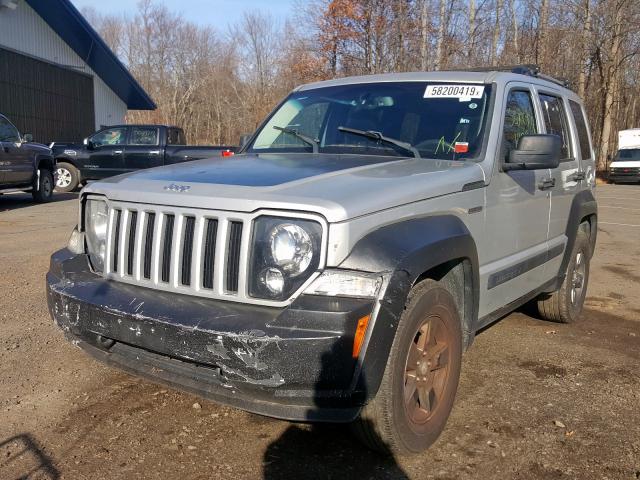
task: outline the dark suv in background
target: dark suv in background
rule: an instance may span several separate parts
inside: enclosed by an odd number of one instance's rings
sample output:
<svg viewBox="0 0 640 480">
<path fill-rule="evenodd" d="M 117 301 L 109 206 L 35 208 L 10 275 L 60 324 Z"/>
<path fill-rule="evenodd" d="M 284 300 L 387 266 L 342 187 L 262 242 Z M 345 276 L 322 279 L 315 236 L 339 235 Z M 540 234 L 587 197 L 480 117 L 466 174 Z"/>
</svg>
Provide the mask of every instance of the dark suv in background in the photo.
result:
<svg viewBox="0 0 640 480">
<path fill-rule="evenodd" d="M 36 202 L 46 202 L 51 200 L 55 183 L 54 177 L 55 167 L 55 161 L 49 148 L 44 145 L 32 143 L 32 138 L 30 134 L 21 135 L 17 128 L 4 116 L 0 114 L 0 194 L 21 191 L 31 191 Z"/>
</svg>

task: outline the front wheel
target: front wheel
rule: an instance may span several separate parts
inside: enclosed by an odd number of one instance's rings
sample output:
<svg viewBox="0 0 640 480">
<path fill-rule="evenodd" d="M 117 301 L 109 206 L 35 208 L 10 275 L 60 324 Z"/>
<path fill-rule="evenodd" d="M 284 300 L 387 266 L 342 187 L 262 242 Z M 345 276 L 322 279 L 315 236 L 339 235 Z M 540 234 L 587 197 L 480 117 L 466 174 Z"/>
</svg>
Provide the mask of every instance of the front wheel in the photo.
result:
<svg viewBox="0 0 640 480">
<path fill-rule="evenodd" d="M 53 195 L 54 185 L 53 180 L 53 176 L 51 171 L 46 169 L 41 169 L 38 178 L 35 180 L 36 184 L 33 189 L 32 192 L 33 199 L 38 203 L 45 203 L 51 201 Z"/>
<path fill-rule="evenodd" d="M 57 169 L 56 190 L 62 192 L 72 192 L 78 187 L 79 181 L 79 172 L 74 165 L 64 162 L 58 162 L 56 167 Z"/>
<path fill-rule="evenodd" d="M 563 282 L 559 289 L 549 294 L 543 294 L 537 300 L 538 312 L 543 319 L 562 323 L 572 323 L 577 320 L 582 311 L 588 284 L 591 254 L 591 248 L 589 236 L 587 232 L 588 224 L 583 224 L 579 228 Z"/>
<path fill-rule="evenodd" d="M 417 453 L 423 451 L 433 444 L 443 430 L 452 408 L 460 375 L 462 348 L 461 321 L 452 295 L 435 280 L 425 280 L 416 286 L 410 294 L 406 308 L 400 320 L 381 384 L 375 398 L 363 408 L 360 416 L 352 426 L 355 433 L 369 448 L 386 453 L 403 454 Z"/>
</svg>

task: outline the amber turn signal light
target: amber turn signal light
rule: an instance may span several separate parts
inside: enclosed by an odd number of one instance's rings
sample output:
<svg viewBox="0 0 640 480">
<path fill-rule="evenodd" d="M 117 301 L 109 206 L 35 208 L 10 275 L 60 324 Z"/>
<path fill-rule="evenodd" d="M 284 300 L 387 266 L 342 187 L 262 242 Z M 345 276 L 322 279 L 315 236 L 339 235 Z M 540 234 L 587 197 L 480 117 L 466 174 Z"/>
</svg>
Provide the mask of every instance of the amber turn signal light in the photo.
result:
<svg viewBox="0 0 640 480">
<path fill-rule="evenodd" d="M 355 334 L 354 339 L 352 355 L 353 358 L 358 358 L 365 336 L 369 320 L 370 320 L 370 314 L 359 319 L 357 325 Z"/>
</svg>

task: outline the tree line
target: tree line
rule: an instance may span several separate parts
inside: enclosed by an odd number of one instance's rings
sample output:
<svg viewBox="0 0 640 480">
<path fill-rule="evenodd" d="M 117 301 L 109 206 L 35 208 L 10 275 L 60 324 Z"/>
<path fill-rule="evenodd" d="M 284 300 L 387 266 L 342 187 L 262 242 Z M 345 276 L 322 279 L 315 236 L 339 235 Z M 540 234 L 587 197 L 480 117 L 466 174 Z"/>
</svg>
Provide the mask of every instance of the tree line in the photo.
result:
<svg viewBox="0 0 640 480">
<path fill-rule="evenodd" d="M 253 132 L 265 115 L 297 84 L 343 76 L 395 72 L 454 69 L 519 64 L 538 64 L 546 74 L 567 79 L 573 89 L 585 100 L 600 169 L 605 167 L 607 157 L 615 152 L 619 129 L 640 127 L 640 1 L 631 0 L 298 0 L 287 19 L 275 18 L 267 12 L 246 12 L 238 23 L 226 28 L 196 25 L 164 6 L 160 1 L 139 0 L 136 12 L 104 16 L 89 8 L 82 12 L 158 104 L 157 111 L 130 111 L 128 121 L 174 123 L 184 127 L 192 143 L 236 144 L 241 134 Z"/>
</svg>

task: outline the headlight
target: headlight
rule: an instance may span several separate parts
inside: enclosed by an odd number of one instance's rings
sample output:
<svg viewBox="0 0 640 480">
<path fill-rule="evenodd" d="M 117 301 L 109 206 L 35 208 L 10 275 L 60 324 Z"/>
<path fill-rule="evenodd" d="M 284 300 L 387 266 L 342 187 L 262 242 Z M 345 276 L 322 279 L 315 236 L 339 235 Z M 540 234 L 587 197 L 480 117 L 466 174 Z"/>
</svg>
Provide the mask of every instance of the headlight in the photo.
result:
<svg viewBox="0 0 640 480">
<path fill-rule="evenodd" d="M 88 254 L 92 265 L 95 271 L 103 272 L 104 267 L 106 248 L 108 217 L 108 211 L 106 201 L 94 199 L 90 199 L 86 201 L 85 210 L 85 234 Z"/>
<path fill-rule="evenodd" d="M 271 256 L 275 264 L 285 272 L 293 276 L 299 275 L 307 270 L 313 258 L 313 244 L 309 233 L 301 226 L 291 223 L 279 224 L 271 230 L 270 235 Z"/>
<path fill-rule="evenodd" d="M 313 272 L 318 269 L 320 259 L 322 235 L 322 227 L 318 222 L 299 219 L 294 220 L 278 217 L 260 217 L 254 223 L 252 255 L 250 273 L 250 296 L 257 298 L 263 298 L 273 300 L 285 300 L 306 282 Z"/>
<path fill-rule="evenodd" d="M 314 282 L 305 289 L 304 293 L 312 295 L 335 296 L 369 298 L 373 298 L 377 296 L 382 284 L 382 278 L 380 275 L 349 271 L 345 270 L 327 270 L 320 275 Z"/>
</svg>

